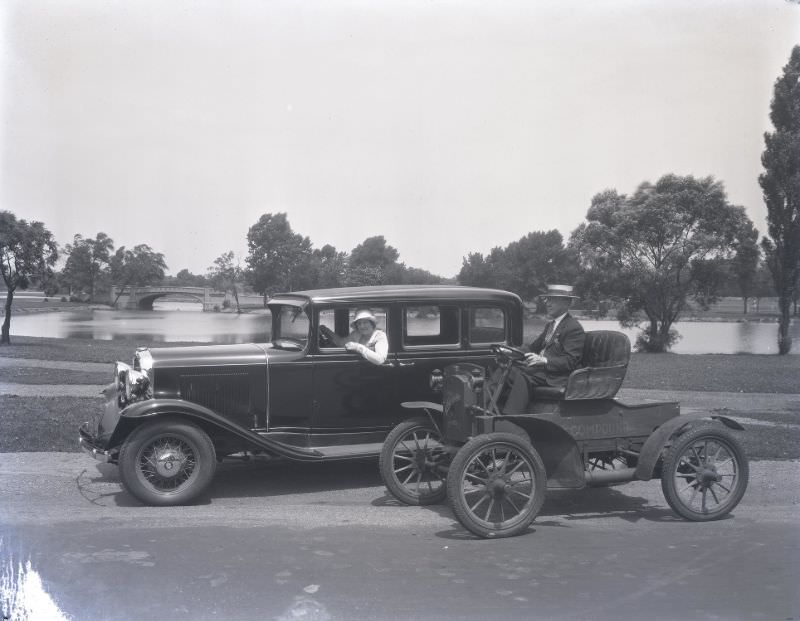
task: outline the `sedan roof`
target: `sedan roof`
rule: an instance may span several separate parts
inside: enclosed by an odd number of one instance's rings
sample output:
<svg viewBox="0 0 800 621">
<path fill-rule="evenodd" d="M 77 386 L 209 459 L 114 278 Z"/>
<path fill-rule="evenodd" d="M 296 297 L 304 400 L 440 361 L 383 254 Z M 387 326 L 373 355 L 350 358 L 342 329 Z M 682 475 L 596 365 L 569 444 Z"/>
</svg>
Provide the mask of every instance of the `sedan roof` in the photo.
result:
<svg viewBox="0 0 800 621">
<path fill-rule="evenodd" d="M 290 292 L 278 294 L 268 300 L 268 304 L 293 304 L 310 302 L 317 304 L 340 302 L 355 302 L 422 301 L 431 302 L 451 300 L 472 301 L 507 301 L 512 300 L 521 303 L 519 296 L 509 292 L 495 289 L 449 285 L 385 285 L 383 286 L 368 286 L 335 288 Z"/>
</svg>

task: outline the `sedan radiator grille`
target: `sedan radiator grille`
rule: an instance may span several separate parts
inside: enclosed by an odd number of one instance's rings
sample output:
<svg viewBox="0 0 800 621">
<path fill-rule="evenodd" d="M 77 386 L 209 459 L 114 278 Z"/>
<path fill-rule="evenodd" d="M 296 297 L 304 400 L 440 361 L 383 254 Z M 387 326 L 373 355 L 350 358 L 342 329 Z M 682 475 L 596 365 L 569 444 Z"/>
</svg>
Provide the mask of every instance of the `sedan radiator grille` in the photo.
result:
<svg viewBox="0 0 800 621">
<path fill-rule="evenodd" d="M 247 417 L 251 411 L 251 403 L 249 385 L 249 378 L 247 372 L 236 372 L 232 373 L 200 373 L 188 375 L 182 375 L 180 379 L 180 392 L 183 399 L 206 407 L 221 415 L 232 418 Z"/>
</svg>

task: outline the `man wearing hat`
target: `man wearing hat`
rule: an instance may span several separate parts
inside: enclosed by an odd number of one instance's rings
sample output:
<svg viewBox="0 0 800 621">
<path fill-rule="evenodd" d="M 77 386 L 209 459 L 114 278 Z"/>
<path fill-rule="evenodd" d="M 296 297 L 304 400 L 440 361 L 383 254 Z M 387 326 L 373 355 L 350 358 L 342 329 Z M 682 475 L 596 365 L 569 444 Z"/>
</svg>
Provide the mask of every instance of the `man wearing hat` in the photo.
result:
<svg viewBox="0 0 800 621">
<path fill-rule="evenodd" d="M 525 413 L 530 401 L 531 388 L 535 386 L 564 386 L 570 373 L 580 366 L 585 340 L 585 333 L 580 323 L 569 314 L 568 310 L 577 296 L 573 295 L 573 286 L 553 284 L 547 286 L 547 292 L 541 296 L 544 300 L 549 321 L 542 332 L 530 345 L 530 352 L 526 356 L 526 368 L 522 371 L 515 369 L 512 373 L 513 383 L 504 408 L 506 413 Z"/>
</svg>

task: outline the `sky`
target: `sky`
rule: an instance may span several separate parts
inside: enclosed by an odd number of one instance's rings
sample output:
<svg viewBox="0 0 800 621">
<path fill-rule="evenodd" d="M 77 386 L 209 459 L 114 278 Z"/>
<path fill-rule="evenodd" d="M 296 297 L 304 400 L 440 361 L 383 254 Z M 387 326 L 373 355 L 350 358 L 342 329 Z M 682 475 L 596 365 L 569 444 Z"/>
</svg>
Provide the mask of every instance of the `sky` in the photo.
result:
<svg viewBox="0 0 800 621">
<path fill-rule="evenodd" d="M 669 174 L 713 176 L 724 183 L 730 203 L 742 205 L 763 235 L 767 213 L 757 181 L 774 84 L 800 39 L 800 3 L 786 0 L 429 1 L 321 1 L 2 0 L 0 14 L 0 208 L 25 219 L 43 221 L 61 245 L 105 231 L 119 247 L 145 243 L 164 254 L 171 274 L 185 268 L 203 274 L 216 257 L 231 249 L 244 262 L 247 230 L 265 213 L 286 212 L 293 229 L 321 247 L 327 243 L 347 252 L 371 235 L 384 235 L 406 264 L 447 277 L 456 276 L 467 253 L 491 251 L 534 231 L 559 230 L 565 237 L 583 221 L 593 195 L 609 187 L 630 195 L 640 183 Z"/>
</svg>

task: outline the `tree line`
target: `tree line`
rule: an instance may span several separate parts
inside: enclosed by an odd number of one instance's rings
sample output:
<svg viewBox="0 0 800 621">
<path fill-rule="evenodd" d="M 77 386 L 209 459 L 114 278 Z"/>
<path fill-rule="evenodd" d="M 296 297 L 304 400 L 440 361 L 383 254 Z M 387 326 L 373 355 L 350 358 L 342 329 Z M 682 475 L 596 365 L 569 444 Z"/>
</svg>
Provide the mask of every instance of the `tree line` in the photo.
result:
<svg viewBox="0 0 800 621">
<path fill-rule="evenodd" d="M 800 46 L 796 46 L 775 85 L 770 115 L 775 131 L 765 133 L 764 170 L 758 179 L 767 209 L 768 235 L 761 238 L 743 208 L 729 203 L 722 182 L 710 177 L 664 175 L 654 183 L 643 181 L 630 196 L 609 188 L 593 196 L 584 220 L 565 241 L 558 231 L 532 231 L 504 248 L 495 247 L 485 256 L 477 251 L 465 257 L 457 280 L 460 284 L 508 289 L 531 301 L 550 282 L 572 282 L 599 315 L 613 307 L 622 324 L 634 324 L 644 315 L 647 324 L 636 342 L 639 350 L 665 352 L 677 337 L 672 326 L 693 302 L 705 308 L 726 292 L 736 291 L 742 297 L 746 313 L 748 298 L 763 296 L 772 285 L 779 303 L 778 348 L 780 355 L 791 351 L 790 321 L 800 289 Z M 97 291 L 119 284 L 119 296 L 127 287 L 160 284 L 211 286 L 231 292 L 238 306 L 240 287 L 247 287 L 265 298 L 278 291 L 345 286 L 440 283 L 444 278 L 399 262 L 399 252 L 381 235 L 367 238 L 347 254 L 328 244 L 315 249 L 309 238 L 293 231 L 285 213 L 265 214 L 247 230 L 248 253 L 242 266 L 231 250 L 216 258 L 205 275 L 195 275 L 185 269 L 167 278 L 164 256 L 145 244 L 114 250 L 113 240 L 101 232 L 91 239 L 78 235 L 61 250 L 66 259 L 62 271 L 54 270 L 60 249 L 43 223 L 23 221 L 7 211 L 0 211 L 0 265 L 7 292 L 1 343 L 8 343 L 13 292 L 35 283 L 51 294 L 65 288 L 94 301 Z"/>
<path fill-rule="evenodd" d="M 0 253 L 3 277 L 6 287 L 5 319 L 3 325 L 2 342 L 8 344 L 12 304 L 15 291 L 35 286 L 51 297 L 60 295 L 72 301 L 101 302 L 115 306 L 122 295 L 133 287 L 165 285 L 211 287 L 231 293 L 239 312 L 239 295 L 243 290 L 262 294 L 264 303 L 272 293 L 304 289 L 366 285 L 405 284 L 436 284 L 444 279 L 425 270 L 407 266 L 399 260 L 399 251 L 387 243 L 383 235 L 368 237 L 348 253 L 327 244 L 320 248 L 314 248 L 309 238 L 294 232 L 285 213 L 263 214 L 247 232 L 248 252 L 243 265 L 232 250 L 219 255 L 203 274 L 195 274 L 184 268 L 174 276 L 166 276 L 167 266 L 164 255 L 145 244 L 115 249 L 114 240 L 102 231 L 93 237 L 76 234 L 71 242 L 60 248 L 44 224 L 18 219 L 12 212 L 0 211 Z M 111 300 L 111 287 L 116 286 L 115 299 Z M 55 267 L 59 260 L 64 263 L 60 271 Z"/>
<path fill-rule="evenodd" d="M 558 279 L 575 282 L 585 299 L 593 301 L 600 315 L 612 304 L 622 325 L 637 323 L 643 314 L 647 325 L 637 339 L 638 350 L 665 352 L 677 338 L 673 326 L 692 301 L 707 309 L 724 291 L 739 290 L 746 311 L 748 297 L 763 295 L 768 290 L 767 273 L 778 299 L 778 353 L 785 354 L 791 350 L 791 314 L 796 314 L 800 284 L 800 46 L 795 46 L 775 86 L 769 115 L 775 130 L 764 134 L 765 148 L 761 159 L 764 170 L 758 179 L 767 209 L 768 234 L 758 242 L 759 234 L 741 207 L 729 204 L 722 183 L 712 177 L 700 178 L 667 174 L 654 183 L 643 182 L 630 197 L 611 189 L 594 195 L 584 221 L 572 232 L 566 245 L 557 231 L 531 233 L 504 248 L 494 248 L 486 256 L 474 252 L 464 259 L 459 281 L 465 284 L 493 284 L 514 290 L 527 298 L 544 289 L 546 282 Z"/>
<path fill-rule="evenodd" d="M 574 282 L 586 306 L 598 316 L 605 316 L 612 307 L 622 324 L 635 325 L 644 317 L 648 326 L 637 339 L 637 349 L 654 352 L 665 351 L 677 338 L 672 326 L 692 301 L 706 309 L 726 291 L 735 290 L 743 299 L 746 313 L 748 297 L 764 294 L 766 287 L 758 279 L 764 272 L 757 241 L 758 233 L 742 207 L 731 205 L 727 200 L 722 183 L 710 177 L 702 179 L 686 176 L 666 175 L 654 183 L 644 182 L 630 197 L 609 189 L 594 196 L 583 223 L 574 230 L 566 242 L 558 231 L 530 233 L 504 248 L 495 248 L 486 256 L 473 252 L 464 261 L 458 280 L 463 284 L 484 285 L 494 282 L 497 286 L 517 291 L 526 299 L 532 299 L 552 281 Z"/>
</svg>

